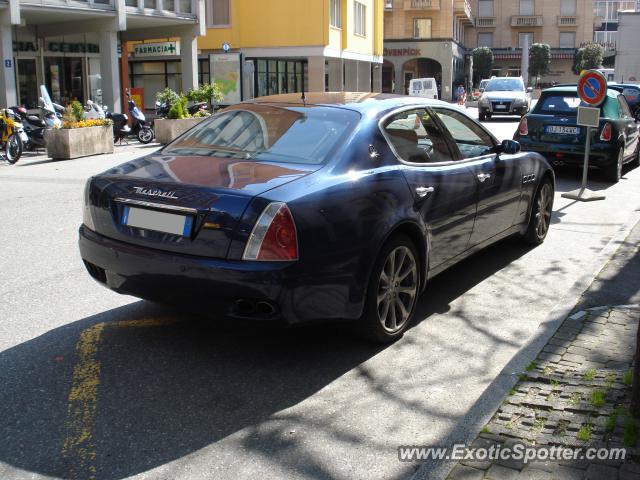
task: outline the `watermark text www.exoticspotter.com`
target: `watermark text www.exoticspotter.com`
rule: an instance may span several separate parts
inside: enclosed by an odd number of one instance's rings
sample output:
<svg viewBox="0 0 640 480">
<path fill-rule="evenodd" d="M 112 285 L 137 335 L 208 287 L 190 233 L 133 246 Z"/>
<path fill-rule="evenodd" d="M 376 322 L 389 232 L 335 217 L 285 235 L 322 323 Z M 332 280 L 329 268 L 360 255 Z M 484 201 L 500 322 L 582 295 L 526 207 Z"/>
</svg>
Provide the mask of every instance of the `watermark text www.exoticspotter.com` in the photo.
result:
<svg viewBox="0 0 640 480">
<path fill-rule="evenodd" d="M 624 460 L 626 456 L 626 448 L 603 448 L 581 447 L 549 446 L 532 446 L 516 442 L 508 447 L 497 443 L 487 447 L 471 447 L 464 444 L 455 444 L 450 447 L 402 446 L 398 447 L 398 459 L 403 462 L 432 461 L 459 461 L 512 460 L 521 461 L 525 464 L 529 462 L 540 461 L 603 460 Z"/>
</svg>

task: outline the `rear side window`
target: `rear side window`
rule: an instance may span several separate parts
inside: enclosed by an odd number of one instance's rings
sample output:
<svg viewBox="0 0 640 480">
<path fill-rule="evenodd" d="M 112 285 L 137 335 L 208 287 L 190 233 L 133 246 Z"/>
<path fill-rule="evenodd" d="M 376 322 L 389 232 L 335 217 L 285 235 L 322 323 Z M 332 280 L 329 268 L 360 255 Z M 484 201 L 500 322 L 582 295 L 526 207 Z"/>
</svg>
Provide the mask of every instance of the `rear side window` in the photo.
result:
<svg viewBox="0 0 640 480">
<path fill-rule="evenodd" d="M 401 112 L 393 116 L 388 120 L 383 128 L 385 134 L 397 156 L 403 160 L 412 163 L 429 163 L 451 161 L 451 154 L 442 132 L 438 127 L 429 113 L 424 109 L 414 109 Z"/>
<path fill-rule="evenodd" d="M 606 100 L 601 107 L 601 117 L 613 119 L 617 119 L 620 118 L 620 105 L 617 97 L 607 96 Z"/>
<path fill-rule="evenodd" d="M 576 95 L 561 93 L 557 94 L 543 95 L 536 105 L 534 113 L 553 115 L 557 114 L 571 116 L 577 115 L 577 108 L 581 103 L 581 99 Z"/>
<path fill-rule="evenodd" d="M 325 163 L 329 156 L 353 130 L 361 116 L 356 112 L 339 108 L 310 106 L 306 107 L 281 106 L 249 103 L 231 107 L 203 122 L 161 150 L 166 154 L 179 155 L 233 157 L 239 160 L 268 161 L 313 164 Z"/>
</svg>

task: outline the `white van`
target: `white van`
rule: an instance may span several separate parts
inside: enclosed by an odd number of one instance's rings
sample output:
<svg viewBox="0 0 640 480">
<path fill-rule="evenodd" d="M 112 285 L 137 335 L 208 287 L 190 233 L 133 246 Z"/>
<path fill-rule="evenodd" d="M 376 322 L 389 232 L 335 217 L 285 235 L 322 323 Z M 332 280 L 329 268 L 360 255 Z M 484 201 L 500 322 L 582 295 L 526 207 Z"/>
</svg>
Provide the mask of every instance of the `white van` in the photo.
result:
<svg viewBox="0 0 640 480">
<path fill-rule="evenodd" d="M 409 95 L 429 98 L 438 99 L 438 94 L 436 82 L 434 78 L 419 78 L 410 80 L 409 87 Z"/>
</svg>

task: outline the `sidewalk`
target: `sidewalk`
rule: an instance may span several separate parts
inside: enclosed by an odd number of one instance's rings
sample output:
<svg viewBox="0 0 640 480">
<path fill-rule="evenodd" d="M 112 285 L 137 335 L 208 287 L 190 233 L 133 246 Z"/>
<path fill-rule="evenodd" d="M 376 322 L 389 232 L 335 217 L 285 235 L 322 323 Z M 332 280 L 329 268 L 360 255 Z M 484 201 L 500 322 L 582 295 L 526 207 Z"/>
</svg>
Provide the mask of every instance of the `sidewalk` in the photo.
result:
<svg viewBox="0 0 640 480">
<path fill-rule="evenodd" d="M 471 448 L 498 446 L 511 449 L 516 443 L 531 446 L 564 446 L 570 448 L 627 448 L 625 460 L 590 461 L 579 459 L 558 462 L 550 461 L 525 462 L 513 460 L 464 460 L 454 467 L 447 478 L 451 480 L 511 479 L 568 480 L 590 479 L 615 480 L 640 480 L 640 423 L 629 416 L 633 357 L 635 352 L 636 336 L 640 315 L 640 256 L 639 249 L 640 223 L 633 230 L 585 293 L 573 313 L 569 315 L 536 358 L 519 377 L 519 381 L 472 444 Z"/>
</svg>

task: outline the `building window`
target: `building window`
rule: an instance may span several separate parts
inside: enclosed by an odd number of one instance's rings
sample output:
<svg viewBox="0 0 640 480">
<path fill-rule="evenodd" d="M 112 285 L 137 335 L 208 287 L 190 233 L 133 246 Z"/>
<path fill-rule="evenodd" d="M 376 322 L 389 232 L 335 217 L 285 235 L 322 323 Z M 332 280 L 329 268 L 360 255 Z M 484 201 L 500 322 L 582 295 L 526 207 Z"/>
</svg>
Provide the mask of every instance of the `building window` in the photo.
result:
<svg viewBox="0 0 640 480">
<path fill-rule="evenodd" d="M 494 17 L 494 0 L 479 0 L 478 5 L 478 17 Z"/>
<path fill-rule="evenodd" d="M 248 59 L 254 62 L 255 80 L 255 86 L 256 97 L 278 94 L 301 92 L 303 88 L 308 92 L 307 77 L 308 66 L 306 61 L 291 61 L 287 59 Z"/>
<path fill-rule="evenodd" d="M 528 16 L 536 14 L 535 13 L 535 0 L 520 0 L 520 15 L 524 16 Z"/>
<path fill-rule="evenodd" d="M 366 6 L 358 1 L 354 1 L 355 19 L 354 32 L 356 35 L 365 36 L 366 34 Z"/>
<path fill-rule="evenodd" d="M 338 28 L 342 28 L 341 7 L 341 0 L 331 0 L 330 5 L 330 22 L 331 26 Z"/>
<path fill-rule="evenodd" d="M 478 37 L 477 38 L 478 42 L 478 47 L 493 47 L 493 33 L 491 32 L 480 32 L 482 33 L 478 33 Z"/>
<path fill-rule="evenodd" d="M 575 48 L 576 36 L 576 32 L 560 32 L 559 41 L 559 48 Z"/>
<path fill-rule="evenodd" d="M 560 15 L 563 16 L 576 16 L 576 10 L 577 12 L 576 5 L 576 0 L 561 0 L 560 7 Z"/>
<path fill-rule="evenodd" d="M 528 44 L 530 48 L 534 41 L 534 34 L 531 32 L 522 32 L 518 34 L 519 36 L 519 48 L 524 48 L 525 40 L 527 37 L 528 39 Z"/>
<path fill-rule="evenodd" d="M 208 26 L 226 26 L 230 25 L 230 17 L 229 0 L 208 0 L 206 4 L 206 17 Z"/>
<path fill-rule="evenodd" d="M 205 59 L 198 59 L 198 75 L 199 85 L 203 85 L 205 83 L 210 83 L 209 65 L 210 65 L 209 58 Z"/>
<path fill-rule="evenodd" d="M 427 39 L 431 37 L 432 18 L 413 18 L 413 38 Z"/>
</svg>

